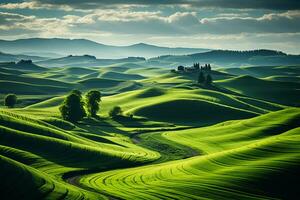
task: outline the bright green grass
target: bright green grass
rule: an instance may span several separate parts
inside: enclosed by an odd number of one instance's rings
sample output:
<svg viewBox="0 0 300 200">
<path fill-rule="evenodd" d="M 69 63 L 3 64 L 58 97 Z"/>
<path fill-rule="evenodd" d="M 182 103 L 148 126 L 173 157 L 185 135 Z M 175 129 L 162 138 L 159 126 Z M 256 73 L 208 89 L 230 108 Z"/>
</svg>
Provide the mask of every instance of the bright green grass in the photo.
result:
<svg viewBox="0 0 300 200">
<path fill-rule="evenodd" d="M 300 84 L 293 82 L 286 82 L 274 81 L 264 80 L 256 78 L 249 76 L 240 76 L 234 78 L 218 81 L 215 83 L 218 85 L 226 88 L 240 94 L 245 95 L 256 98 L 273 102 L 286 105 L 297 106 L 300 104 L 298 102 L 300 94 Z"/>
<path fill-rule="evenodd" d="M 153 120 L 173 123 L 185 125 L 200 124 L 210 124 L 226 120 L 246 118 L 276 110 L 282 109 L 283 106 L 278 105 L 267 102 L 245 97 L 241 97 L 227 94 L 220 92 L 204 89 L 195 89 L 191 90 L 175 88 L 171 89 L 153 87 L 151 88 L 131 91 L 111 96 L 103 97 L 101 105 L 100 114 L 106 116 L 110 109 L 117 105 L 122 107 L 126 114 L 131 113 L 135 115 L 148 118 L 149 120 Z M 62 97 L 56 97 L 51 99 L 32 105 L 25 109 L 29 111 L 36 110 L 45 111 L 49 111 L 53 114 L 59 115 L 58 106 L 62 103 L 63 99 Z M 186 121 L 187 117 L 190 121 Z M 222 112 L 222 115 L 217 114 Z"/>
<path fill-rule="evenodd" d="M 115 131 L 112 133 L 102 130 L 105 136 L 101 136 L 97 132 L 87 128 L 91 126 L 82 125 L 74 129 L 74 125 L 69 125 L 71 130 L 69 131 L 62 129 L 57 126 L 57 122 L 47 123 L 49 120 L 40 121 L 27 112 L 26 116 L 2 110 L 0 114 L 0 145 L 1 165 L 1 176 L 6 177 L 1 180 L 1 185 L 4 189 L 16 181 L 19 173 L 23 174 L 26 170 L 26 175 L 20 182 L 20 184 L 29 183 L 19 190 L 20 186 L 18 183 L 14 185 L 17 189 L 14 195 L 18 199 L 28 191 L 30 191 L 32 196 L 28 196 L 28 199 L 33 198 L 45 197 L 55 199 L 63 198 L 70 199 L 92 196 L 95 200 L 104 197 L 98 194 L 95 199 L 95 194 L 87 191 L 76 190 L 73 186 L 67 184 L 62 180 L 62 176 L 70 171 L 83 170 L 102 170 L 108 168 L 114 168 L 139 165 L 158 159 L 160 155 L 159 153 L 140 147 L 134 144 L 125 136 L 116 136 Z M 65 129 L 67 122 L 60 122 Z M 13 176 L 5 176 L 10 173 L 17 174 Z M 9 165 L 16 165 L 16 168 L 10 168 Z M 10 195 L 4 191 L 3 196 Z"/>
<path fill-rule="evenodd" d="M 265 199 L 293 197 L 297 192 L 297 182 L 293 183 L 292 181 L 297 181 L 293 174 L 300 163 L 300 145 L 300 129 L 296 127 L 300 117 L 300 109 L 286 109 L 286 110 L 275 112 L 251 119 L 225 123 L 210 127 L 193 129 L 186 131 L 178 131 L 162 134 L 167 138 L 182 144 L 190 146 L 206 154 L 187 159 L 140 167 L 121 170 L 117 170 L 93 174 L 85 176 L 81 179 L 80 183 L 125 199 Z"/>
<path fill-rule="evenodd" d="M 120 63 L 107 66 L 85 68 L 81 67 L 59 68 L 52 68 L 46 71 L 23 71 L 0 68 L 2 99 L 7 92 L 16 92 L 20 101 L 15 109 L 0 109 L 0 157 L 2 198 L 8 195 L 15 199 L 103 199 L 110 195 L 127 199 L 214 199 L 289 198 L 296 192 L 295 187 L 300 184 L 295 179 L 299 162 L 299 109 L 285 107 L 277 102 L 291 105 L 299 99 L 297 95 L 298 84 L 290 80 L 298 70 L 296 67 L 278 67 L 268 68 L 262 75 L 260 67 L 254 70 L 261 79 L 249 77 L 238 77 L 218 71 L 212 71 L 215 86 L 205 87 L 195 84 L 197 74 L 185 73 L 171 73 L 169 69 L 158 68 L 153 66 L 161 66 L 165 64 L 149 61 L 146 67 L 138 63 Z M 91 89 L 99 89 L 103 94 L 99 118 L 88 118 L 75 124 L 60 119 L 59 107 L 64 97 L 71 89 L 79 89 L 84 92 Z M 125 115 L 133 113 L 135 118 L 124 117 L 112 119 L 107 116 L 109 110 L 115 106 L 121 106 Z M 85 175 L 82 180 L 80 176 L 72 177 L 77 173 Z M 279 82 L 277 78 L 284 78 L 286 82 Z M 81 186 L 68 184 L 76 184 L 80 180 Z M 214 125 L 206 127 L 198 128 L 204 125 Z"/>
<path fill-rule="evenodd" d="M 106 114 L 114 105 L 120 105 L 126 113 L 133 113 L 139 116 L 146 117 L 153 120 L 170 122 L 187 124 L 196 122 L 200 124 L 210 123 L 224 120 L 245 118 L 257 115 L 258 114 L 269 112 L 269 107 L 279 109 L 282 107 L 271 104 L 268 108 L 268 103 L 264 102 L 266 105 L 258 103 L 253 98 L 251 103 L 238 98 L 232 95 L 227 95 L 220 92 L 202 89 L 187 90 L 185 89 L 179 89 L 149 88 L 120 94 L 103 98 L 102 109 L 101 113 Z M 223 113 L 221 115 L 217 113 Z"/>
<path fill-rule="evenodd" d="M 217 69 L 220 71 L 236 75 L 247 75 L 259 78 L 265 78 L 270 76 L 281 77 L 281 76 L 286 77 L 285 81 L 292 81 L 290 80 L 294 78 L 293 77 L 299 76 L 300 70 L 300 66 L 252 66 L 254 67 L 250 67 L 230 68 L 223 68 Z M 288 78 L 292 78 L 290 79 L 288 80 Z"/>
</svg>

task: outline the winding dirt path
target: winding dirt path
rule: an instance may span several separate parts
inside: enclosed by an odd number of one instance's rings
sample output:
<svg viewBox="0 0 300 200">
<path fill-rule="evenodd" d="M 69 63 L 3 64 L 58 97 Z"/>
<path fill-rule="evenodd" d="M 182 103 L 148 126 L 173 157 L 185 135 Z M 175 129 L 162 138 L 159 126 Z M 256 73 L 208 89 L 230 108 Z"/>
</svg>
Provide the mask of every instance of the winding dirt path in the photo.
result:
<svg viewBox="0 0 300 200">
<path fill-rule="evenodd" d="M 107 197 L 110 200 L 120 200 L 121 198 L 111 195 L 104 191 L 102 192 L 93 188 L 91 188 L 85 185 L 80 184 L 80 181 L 81 177 L 85 176 L 90 174 L 103 172 L 113 170 L 117 170 L 115 169 L 102 170 L 98 169 L 99 170 L 85 170 L 75 171 L 69 172 L 63 175 L 63 180 L 68 183 L 79 188 L 86 190 L 95 194 Z M 174 128 L 166 129 L 158 131 L 148 130 L 139 131 L 132 134 L 130 138 L 131 138 L 132 142 L 138 145 L 140 145 L 142 141 L 142 139 L 140 135 L 148 133 L 155 134 L 162 134 L 163 132 L 179 130 L 185 130 L 190 129 L 196 127 L 177 127 L 179 128 Z M 143 147 L 154 150 L 166 156 L 162 159 L 158 159 L 155 163 L 163 163 L 171 160 L 175 160 L 184 159 L 192 157 L 199 155 L 199 152 L 191 148 L 181 145 L 176 146 L 181 146 L 185 148 L 184 150 L 189 149 L 187 156 L 180 158 L 175 159 L 171 159 L 167 158 L 165 152 L 164 152 L 159 149 L 153 149 L 153 147 L 143 144 Z M 162 145 L 166 145 L 166 143 L 158 140 L 153 140 L 153 142 L 159 143 L 159 141 Z M 152 161 L 151 163 L 146 164 L 144 165 L 153 164 L 153 162 Z M 170 145 L 173 149 L 175 147 L 171 145 Z M 125 168 L 129 168 L 131 167 L 127 167 Z"/>
</svg>

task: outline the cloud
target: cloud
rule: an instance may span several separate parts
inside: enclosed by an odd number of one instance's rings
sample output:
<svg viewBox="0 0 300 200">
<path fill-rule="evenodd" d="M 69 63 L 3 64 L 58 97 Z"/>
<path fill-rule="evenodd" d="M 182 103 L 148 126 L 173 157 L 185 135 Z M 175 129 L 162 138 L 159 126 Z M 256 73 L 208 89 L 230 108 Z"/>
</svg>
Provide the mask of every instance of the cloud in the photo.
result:
<svg viewBox="0 0 300 200">
<path fill-rule="evenodd" d="M 99 9 L 87 14 L 81 16 L 75 15 L 66 15 L 60 18 L 55 17 L 49 18 L 39 18 L 35 16 L 25 16 L 25 15 L 3 12 L 1 14 L 0 24 L 2 30 L 6 29 L 21 28 L 35 31 L 56 33 L 63 32 L 77 32 L 86 31 L 95 32 L 100 31 L 104 33 L 127 34 L 182 35 L 191 35 L 200 33 L 205 34 L 224 34 L 253 33 L 293 33 L 300 32 L 300 28 L 299 24 L 300 18 L 300 11 L 291 11 L 271 13 L 264 14 L 258 17 L 238 15 L 218 15 L 215 17 L 208 17 L 202 18 L 198 16 L 196 12 L 177 12 L 167 15 L 162 12 L 155 11 L 103 10 Z"/>
<path fill-rule="evenodd" d="M 106 0 L 100 1 L 82 1 L 76 0 L 72 1 L 64 0 L 37 0 L 17 3 L 0 3 L 0 38 L 21 37 L 51 37 L 86 38 L 101 41 L 102 39 L 115 44 L 126 44 L 130 42 L 152 42 L 158 44 L 190 46 L 203 44 L 210 47 L 221 48 L 222 44 L 226 48 L 232 47 L 243 48 L 242 44 L 246 47 L 252 47 L 257 42 L 268 47 L 273 46 L 282 50 L 284 44 L 296 50 L 295 45 L 300 43 L 300 10 L 296 10 L 297 2 L 291 11 L 281 7 L 282 10 L 236 10 L 231 8 L 265 8 L 279 9 L 279 4 L 274 0 L 272 5 L 266 1 L 245 1 L 240 5 L 233 4 L 241 1 L 233 0 L 224 1 L 218 0 L 200 0 L 150 1 L 146 0 L 136 1 L 130 1 L 112 0 L 105 4 Z M 56 12 L 56 8 L 64 10 L 72 10 L 72 12 Z M 284 1 L 288 5 L 293 1 Z M 85 12 L 73 12 L 76 9 Z M 206 9 L 210 6 L 214 9 Z M 216 2 L 221 2 L 218 6 Z M 256 4 L 252 2 L 262 2 Z M 131 7 L 137 4 L 137 7 Z M 221 8 L 230 8 L 225 10 Z M 163 4 L 169 6 L 161 6 Z M 40 9 L 48 9 L 46 11 Z"/>
<path fill-rule="evenodd" d="M 251 9 L 262 9 L 283 10 L 295 10 L 300 9 L 300 1 L 296 0 L 253 0 L 249 1 L 241 0 L 126 0 L 128 1 L 120 0 L 84 0 L 86 1 L 78 0 L 35 0 L 36 2 L 49 4 L 56 5 L 65 5 L 77 8 L 88 9 L 94 8 L 98 8 L 115 5 L 181 5 L 188 6 L 224 8 Z"/>
<path fill-rule="evenodd" d="M 79 0 L 32 0 L 18 3 L 4 3 L 0 4 L 0 8 L 11 9 L 50 9 L 55 8 L 70 10 L 71 8 L 82 9 L 112 8 L 118 6 L 151 6 L 155 5 L 182 6 L 188 7 L 209 8 L 222 8 L 245 9 L 259 9 L 282 10 L 300 10 L 300 1 L 296 0 L 243 0 L 126 0 L 128 1 L 120 0 L 83 0 L 85 1 Z"/>
<path fill-rule="evenodd" d="M 17 9 L 26 9 L 37 10 L 44 9 L 48 10 L 53 9 L 57 9 L 61 10 L 70 11 L 74 9 L 71 6 L 67 5 L 60 5 L 44 3 L 37 1 L 26 1 L 28 2 L 10 3 L 0 3 L 0 9 L 14 10 Z"/>
<path fill-rule="evenodd" d="M 91 30 L 100 30 L 105 32 L 134 34 L 160 34 L 183 35 L 191 35 L 199 33 L 220 34 L 256 33 L 291 33 L 300 32 L 300 28 L 299 24 L 300 18 L 300 11 L 289 11 L 278 13 L 268 13 L 256 17 L 244 15 L 219 15 L 215 17 L 210 17 L 202 18 L 198 16 L 196 12 L 177 12 L 166 15 L 161 12 L 144 12 L 124 11 L 120 12 L 115 10 L 99 10 L 84 16 L 68 16 L 64 19 L 70 18 L 69 23 L 76 24 L 80 27 Z"/>
<path fill-rule="evenodd" d="M 13 34 L 18 35 L 29 33 L 31 34 L 34 33 L 41 35 L 55 35 L 63 33 L 68 31 L 68 26 L 70 25 L 67 20 L 60 20 L 56 18 L 38 18 L 35 16 L 28 16 L 19 14 L 3 12 L 0 12 L 0 25 L 1 35 Z"/>
</svg>

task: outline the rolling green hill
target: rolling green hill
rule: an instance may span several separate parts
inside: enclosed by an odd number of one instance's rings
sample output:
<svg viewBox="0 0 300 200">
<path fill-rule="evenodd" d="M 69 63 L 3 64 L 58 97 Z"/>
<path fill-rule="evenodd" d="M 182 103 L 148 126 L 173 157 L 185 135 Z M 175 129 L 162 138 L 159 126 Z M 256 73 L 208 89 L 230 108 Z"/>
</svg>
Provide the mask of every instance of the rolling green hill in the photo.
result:
<svg viewBox="0 0 300 200">
<path fill-rule="evenodd" d="M 248 120 L 243 120 L 220 124 L 210 127 L 163 133 L 163 136 L 172 141 L 190 146 L 202 154 L 187 159 L 121 170 L 116 170 L 88 175 L 80 179 L 80 184 L 92 187 L 96 190 L 106 192 L 125 199 L 199 199 L 203 198 L 216 199 L 253 199 L 292 198 L 298 193 L 297 184 L 299 184 L 299 174 L 296 170 L 300 163 L 299 156 L 299 129 L 297 123 L 300 118 L 299 109 L 288 109 Z"/>
<path fill-rule="evenodd" d="M 74 189 L 74 187 L 63 182 L 61 178 L 65 173 L 70 171 L 87 169 L 91 170 L 122 166 L 122 167 L 135 165 L 148 162 L 159 157 L 158 153 L 139 147 L 124 139 L 121 140 L 116 137 L 112 141 L 107 137 L 100 136 L 94 133 L 85 133 L 84 129 L 76 128 L 84 132 L 80 134 L 76 130 L 72 131 L 67 131 L 42 121 L 23 115 L 21 115 L 6 111 L 1 111 L 0 116 L 0 132 L 1 176 L 5 176 L 1 181 L 1 186 L 5 188 L 17 181 L 17 189 L 13 195 L 17 198 L 22 197 L 26 192 L 30 191 L 32 196 L 28 196 L 28 199 L 40 197 L 57 198 L 82 198 L 82 196 L 90 195 L 95 196 L 86 192 Z M 5 174 L 12 172 L 15 176 L 8 178 Z M 11 190 L 8 190 L 2 195 L 9 197 Z M 17 180 L 18 175 L 20 179 Z M 19 191 L 18 187 L 21 187 Z"/>
<path fill-rule="evenodd" d="M 299 101 L 300 103 L 299 66 L 269 66 L 230 68 L 214 68 L 209 72 L 213 79 L 212 85 L 196 83 L 199 72 L 174 71 L 179 63 L 152 59 L 144 61 L 140 58 L 112 59 L 98 59 L 87 56 L 72 56 L 48 60 L 42 68 L 26 68 L 24 63 L 16 68 L 15 63 L 0 63 L 0 180 L 1 199 L 172 199 L 292 199 L 298 194 L 300 154 L 300 132 L 299 128 L 300 114 Z M 59 107 L 69 92 L 74 89 L 79 89 L 83 94 L 92 89 L 98 89 L 102 95 L 99 111 L 95 117 L 86 117 L 76 123 L 63 120 L 59 111 Z M 18 101 L 15 108 L 7 108 L 3 106 L 4 96 L 9 93 L 17 93 Z M 120 106 L 123 111 L 122 116 L 110 117 L 108 112 L 116 106 Z M 53 66 L 47 66 L 47 62 L 52 62 Z"/>
<path fill-rule="evenodd" d="M 241 94 L 277 103 L 282 103 L 280 104 L 295 106 L 299 106 L 299 102 L 298 102 L 300 94 L 300 83 L 288 82 L 276 81 L 264 80 L 256 78 L 249 76 L 240 76 L 230 79 L 217 81 L 217 84 L 228 89 Z"/>
</svg>

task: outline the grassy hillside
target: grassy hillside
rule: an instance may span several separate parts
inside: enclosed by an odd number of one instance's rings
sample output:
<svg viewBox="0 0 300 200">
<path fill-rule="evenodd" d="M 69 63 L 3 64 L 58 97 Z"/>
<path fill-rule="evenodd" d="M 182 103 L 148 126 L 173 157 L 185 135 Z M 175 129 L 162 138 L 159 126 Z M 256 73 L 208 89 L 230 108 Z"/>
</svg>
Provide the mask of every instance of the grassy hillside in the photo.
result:
<svg viewBox="0 0 300 200">
<path fill-rule="evenodd" d="M 236 96 L 222 93 L 205 89 L 198 89 L 190 90 L 176 88 L 172 89 L 156 88 L 145 89 L 128 92 L 112 96 L 104 97 L 102 107 L 103 105 L 102 113 L 106 114 L 113 106 L 117 105 L 121 106 L 126 113 L 132 113 L 139 116 L 146 117 L 153 120 L 170 122 L 182 124 L 210 124 L 215 122 L 219 122 L 223 120 L 236 119 L 252 117 L 259 114 L 268 112 L 274 109 L 277 110 L 282 108 L 280 106 L 265 102 L 265 104 L 252 98 L 252 102 L 247 102 L 249 99 L 240 99 Z"/>
<path fill-rule="evenodd" d="M 238 93 L 244 95 L 261 99 L 277 103 L 294 106 L 299 106 L 299 102 L 298 102 L 300 94 L 300 84 L 298 83 L 290 82 L 274 81 L 258 79 L 250 76 L 240 76 L 234 78 L 218 81 L 216 83 L 221 86 Z"/>
<path fill-rule="evenodd" d="M 300 66 L 252 66 L 254 67 L 250 67 L 230 68 L 225 68 L 217 69 L 220 71 L 236 75 L 246 75 L 253 76 L 259 78 L 265 78 L 274 76 L 275 77 L 286 77 L 284 81 L 290 81 L 294 79 L 295 77 L 299 76 L 300 70 Z"/>
<path fill-rule="evenodd" d="M 300 150 L 299 122 L 300 118 L 298 70 L 297 66 L 222 68 L 209 71 L 214 81 L 211 85 L 197 83 L 198 72 L 182 72 L 174 71 L 178 63 L 153 59 L 144 61 L 140 58 L 112 59 L 98 59 L 87 56 L 72 56 L 63 58 L 47 60 L 43 68 L 26 68 L 24 63 L 17 67 L 15 63 L 0 63 L 0 175 L 1 198 L 6 199 L 240 199 L 290 199 L 298 193 L 299 178 Z M 102 95 L 99 112 L 96 117 L 86 117 L 75 123 L 63 120 L 59 111 L 59 107 L 68 93 L 74 89 L 79 89 L 83 94 L 92 89 L 98 89 Z M 16 108 L 7 108 L 3 106 L 4 98 L 7 93 L 16 93 L 18 98 Z M 124 115 L 113 118 L 109 117 L 109 111 L 116 106 L 121 106 Z M 50 68 L 47 62 L 52 63 Z"/>
<path fill-rule="evenodd" d="M 295 170 L 300 163 L 299 156 L 299 143 L 300 137 L 296 122 L 300 120 L 299 109 L 288 109 L 248 120 L 235 121 L 206 128 L 191 129 L 188 131 L 179 131 L 163 133 L 165 137 L 182 144 L 191 146 L 203 154 L 188 159 L 168 162 L 164 163 L 128 169 L 111 171 L 84 176 L 80 181 L 81 185 L 91 186 L 97 190 L 104 190 L 106 192 L 125 199 L 143 199 L 147 198 L 156 199 L 199 199 L 197 198 L 224 199 L 256 199 L 291 198 L 298 192 L 297 186 L 299 173 Z"/>
<path fill-rule="evenodd" d="M 19 198 L 28 192 L 34 196 L 28 196 L 28 199 L 42 197 L 52 198 L 56 199 L 61 198 L 82 198 L 83 195 L 91 195 L 95 197 L 92 193 L 85 192 L 84 194 L 62 181 L 62 176 L 67 172 L 79 170 L 90 170 L 121 167 L 132 166 L 148 162 L 159 158 L 159 154 L 133 144 L 124 136 L 111 138 L 108 133 L 101 136 L 94 132 L 85 130 L 85 126 L 80 127 L 72 126 L 71 131 L 67 131 L 43 121 L 32 118 L 29 112 L 27 116 L 5 111 L 1 111 L 0 116 L 0 142 L 1 166 L 1 176 L 4 177 L 1 181 L 1 185 L 5 188 L 21 177 L 15 187 L 14 195 Z M 6 192 L 2 192 L 4 196 L 10 195 L 11 190 L 7 190 Z M 4 175 L 14 173 L 13 177 Z"/>
</svg>

